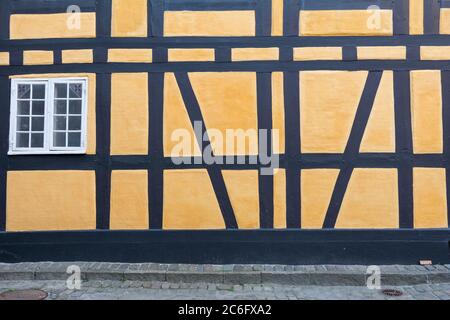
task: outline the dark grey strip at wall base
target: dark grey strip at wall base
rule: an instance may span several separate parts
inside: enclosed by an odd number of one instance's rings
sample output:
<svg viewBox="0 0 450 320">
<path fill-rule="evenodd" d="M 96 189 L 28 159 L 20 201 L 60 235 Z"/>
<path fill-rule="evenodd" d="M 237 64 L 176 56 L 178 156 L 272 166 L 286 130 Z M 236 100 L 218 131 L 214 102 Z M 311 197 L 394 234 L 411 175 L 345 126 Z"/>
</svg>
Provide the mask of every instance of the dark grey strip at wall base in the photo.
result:
<svg viewBox="0 0 450 320">
<path fill-rule="evenodd" d="M 449 244 L 450 238 L 450 230 L 360 230 L 356 231 L 334 230 L 311 231 L 305 230 L 230 230 L 210 231 L 164 231 L 148 230 L 146 231 L 104 231 L 0 233 L 0 262 L 72 261 L 139 262 L 213 264 L 255 263 L 279 264 L 418 264 L 421 259 L 431 260 L 436 264 L 450 264 Z"/>
</svg>

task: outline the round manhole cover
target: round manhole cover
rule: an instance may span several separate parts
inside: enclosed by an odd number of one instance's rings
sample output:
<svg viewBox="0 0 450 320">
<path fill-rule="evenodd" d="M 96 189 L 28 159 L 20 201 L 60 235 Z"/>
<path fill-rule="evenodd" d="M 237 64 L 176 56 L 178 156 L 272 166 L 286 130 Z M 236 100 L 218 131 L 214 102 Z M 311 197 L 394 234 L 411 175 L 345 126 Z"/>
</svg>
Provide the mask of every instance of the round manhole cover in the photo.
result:
<svg viewBox="0 0 450 320">
<path fill-rule="evenodd" d="M 41 290 L 32 289 L 29 289 L 25 290 L 13 290 L 4 292 L 0 294 L 0 300 L 44 300 L 48 295 L 47 293 Z"/>
<path fill-rule="evenodd" d="M 384 289 L 386 290 L 382 290 L 382 293 L 387 296 L 395 297 L 399 297 L 403 295 L 403 292 L 399 290 L 391 289 Z"/>
</svg>

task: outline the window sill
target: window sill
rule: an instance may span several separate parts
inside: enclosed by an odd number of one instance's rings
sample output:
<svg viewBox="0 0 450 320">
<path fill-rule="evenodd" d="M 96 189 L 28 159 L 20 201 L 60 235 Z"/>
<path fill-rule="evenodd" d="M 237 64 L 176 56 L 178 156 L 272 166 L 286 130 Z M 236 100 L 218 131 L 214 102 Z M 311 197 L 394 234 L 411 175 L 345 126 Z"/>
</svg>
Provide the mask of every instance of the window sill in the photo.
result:
<svg viewBox="0 0 450 320">
<path fill-rule="evenodd" d="M 72 150 L 64 151 L 60 150 L 62 151 L 35 151 L 31 152 L 27 151 L 9 151 L 8 154 L 10 156 L 14 156 L 21 155 L 25 156 L 44 155 L 85 155 L 87 154 L 86 150 Z"/>
</svg>

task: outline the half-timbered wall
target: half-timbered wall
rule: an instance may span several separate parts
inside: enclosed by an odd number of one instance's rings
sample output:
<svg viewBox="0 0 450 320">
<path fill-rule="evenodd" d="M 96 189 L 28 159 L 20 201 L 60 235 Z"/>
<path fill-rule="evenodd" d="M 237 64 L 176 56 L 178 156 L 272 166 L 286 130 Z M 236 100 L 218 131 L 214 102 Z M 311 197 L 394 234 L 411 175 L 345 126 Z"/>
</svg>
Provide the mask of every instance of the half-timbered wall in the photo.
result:
<svg viewBox="0 0 450 320">
<path fill-rule="evenodd" d="M 24 231 L 119 230 L 196 230 L 273 229 L 338 231 L 371 229 L 391 234 L 388 230 L 441 229 L 448 242 L 450 191 L 450 2 L 443 0 L 194 0 L 33 0 L 4 0 L 0 6 L 0 234 Z M 11 78 L 75 77 L 87 77 L 89 81 L 87 155 L 8 155 Z M 279 144 L 269 147 L 279 158 L 279 167 L 273 175 L 260 175 L 264 163 L 249 163 L 250 158 L 259 154 L 261 145 L 250 145 L 242 155 L 230 150 L 225 156 L 246 156 L 246 163 L 208 165 L 194 160 L 208 145 L 221 156 L 215 141 L 205 141 L 191 150 L 192 164 L 174 164 L 171 153 L 175 144 L 170 138 L 173 131 L 182 128 L 194 133 L 195 121 L 203 121 L 202 133 L 211 128 L 225 133 L 226 129 L 277 129 L 280 133 Z M 81 13 L 66 12 L 70 5 L 78 5 Z M 69 27 L 73 20 L 80 24 L 77 28 Z"/>
</svg>

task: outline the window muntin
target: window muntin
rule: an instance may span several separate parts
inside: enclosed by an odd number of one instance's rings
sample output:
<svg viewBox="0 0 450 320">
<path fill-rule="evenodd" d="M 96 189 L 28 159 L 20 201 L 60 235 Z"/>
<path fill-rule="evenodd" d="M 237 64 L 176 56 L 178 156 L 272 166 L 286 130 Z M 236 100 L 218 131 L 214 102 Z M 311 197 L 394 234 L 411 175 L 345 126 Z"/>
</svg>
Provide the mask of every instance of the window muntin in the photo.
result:
<svg viewBox="0 0 450 320">
<path fill-rule="evenodd" d="M 85 153 L 86 139 L 87 89 L 87 78 L 75 78 L 73 79 L 42 79 L 38 80 L 18 79 L 12 79 L 11 118 L 10 149 L 9 154 L 40 154 L 63 153 Z"/>
</svg>

